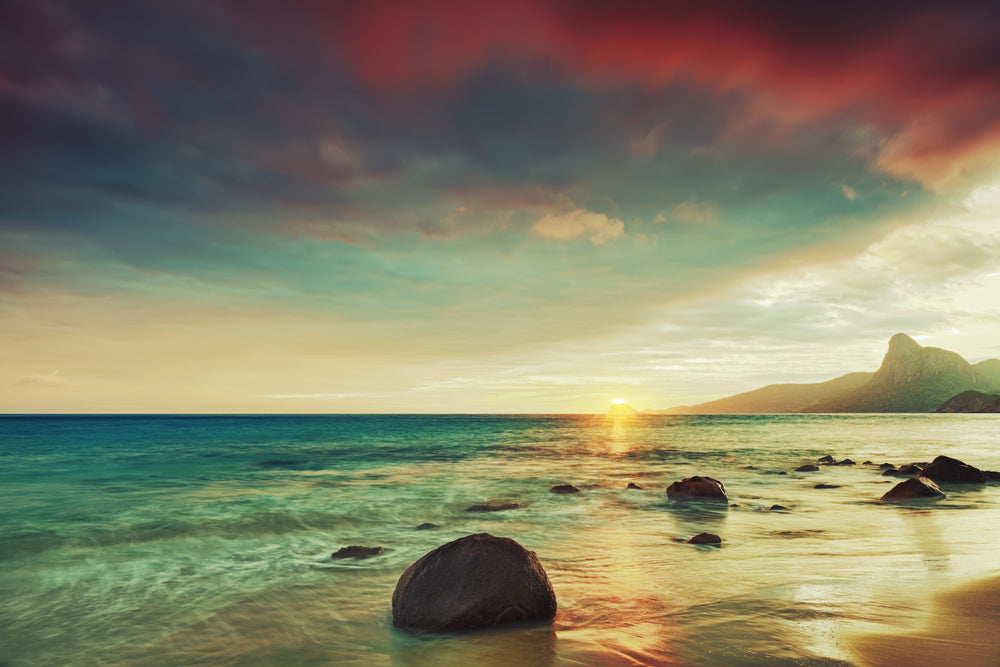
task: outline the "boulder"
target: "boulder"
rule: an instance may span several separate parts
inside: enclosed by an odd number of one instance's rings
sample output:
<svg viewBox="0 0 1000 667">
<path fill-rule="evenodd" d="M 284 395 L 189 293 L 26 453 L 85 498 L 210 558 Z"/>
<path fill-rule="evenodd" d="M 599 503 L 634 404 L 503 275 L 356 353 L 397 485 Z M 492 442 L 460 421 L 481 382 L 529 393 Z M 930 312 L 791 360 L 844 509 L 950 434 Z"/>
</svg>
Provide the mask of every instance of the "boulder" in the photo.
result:
<svg viewBox="0 0 1000 667">
<path fill-rule="evenodd" d="M 700 476 L 693 476 L 673 483 L 667 489 L 667 494 L 669 498 L 677 500 L 694 499 L 706 499 L 729 500 L 723 483 L 710 477 Z"/>
<path fill-rule="evenodd" d="M 879 465 L 879 468 L 885 470 L 893 470 L 897 467 L 894 464 L 886 462 Z"/>
<path fill-rule="evenodd" d="M 634 483 L 630 482 L 629 482 L 626 488 L 627 489 L 638 490 L 642 490 L 642 487 Z"/>
<path fill-rule="evenodd" d="M 818 471 L 819 467 L 813 464 L 807 464 L 798 467 L 794 470 L 797 472 L 811 472 Z"/>
<path fill-rule="evenodd" d="M 686 541 L 687 544 L 693 544 L 697 545 L 702 544 L 721 544 L 722 540 L 720 536 L 706 532 L 702 532 Z"/>
<path fill-rule="evenodd" d="M 819 463 L 830 464 L 834 464 L 835 460 L 833 456 L 829 455 L 826 455 L 817 460 Z"/>
<path fill-rule="evenodd" d="M 923 468 L 917 464 L 908 464 L 902 466 L 897 469 L 888 469 L 883 472 L 883 476 L 909 477 L 918 475 Z"/>
<path fill-rule="evenodd" d="M 514 540 L 482 533 L 467 536 L 448 543 L 428 553 L 411 565 L 399 579 L 392 597 L 393 622 L 396 627 L 406 630 L 445 632 L 486 628 L 513 622 L 551 620 L 556 614 L 556 598 L 550 582 L 535 553 L 527 550 Z"/>
<path fill-rule="evenodd" d="M 789 508 L 785 506 L 778 504 L 774 504 L 768 508 L 768 511 L 789 511 Z"/>
<path fill-rule="evenodd" d="M 880 499 L 883 501 L 894 501 L 916 499 L 932 499 L 945 497 L 945 495 L 935 483 L 929 479 L 921 477 L 913 477 L 897 484 Z"/>
<path fill-rule="evenodd" d="M 852 460 L 847 458 L 845 458 L 845 459 L 837 463 L 836 464 L 836 465 L 841 466 L 852 466 L 857 464 Z"/>
<path fill-rule="evenodd" d="M 549 490 L 553 493 L 562 494 L 570 494 L 579 493 L 581 490 L 577 487 L 571 484 L 563 484 L 554 486 Z"/>
<path fill-rule="evenodd" d="M 384 553 L 383 547 L 379 546 L 372 547 L 352 545 L 340 549 L 332 554 L 332 559 L 357 558 L 365 558 L 375 556 Z"/>
<path fill-rule="evenodd" d="M 934 482 L 984 484 L 986 480 L 983 471 L 956 459 L 945 456 L 938 456 L 918 474 L 922 476 L 936 481 Z"/>
<path fill-rule="evenodd" d="M 473 505 L 465 509 L 466 512 L 492 512 L 516 509 L 520 507 L 519 503 L 508 501 L 501 501 L 491 500 L 486 503 Z"/>
</svg>

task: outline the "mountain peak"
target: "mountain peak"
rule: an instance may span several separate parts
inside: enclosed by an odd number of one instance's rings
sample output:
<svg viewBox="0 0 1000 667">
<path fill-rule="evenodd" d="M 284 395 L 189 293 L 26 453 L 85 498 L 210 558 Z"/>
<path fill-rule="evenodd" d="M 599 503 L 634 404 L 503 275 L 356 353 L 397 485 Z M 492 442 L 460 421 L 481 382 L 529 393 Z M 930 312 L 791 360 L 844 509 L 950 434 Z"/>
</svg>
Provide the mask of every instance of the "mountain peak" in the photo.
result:
<svg viewBox="0 0 1000 667">
<path fill-rule="evenodd" d="M 904 333 L 897 333 L 889 340 L 889 352 L 895 350 L 904 352 L 907 351 L 916 351 L 923 348 L 911 337 Z"/>
</svg>

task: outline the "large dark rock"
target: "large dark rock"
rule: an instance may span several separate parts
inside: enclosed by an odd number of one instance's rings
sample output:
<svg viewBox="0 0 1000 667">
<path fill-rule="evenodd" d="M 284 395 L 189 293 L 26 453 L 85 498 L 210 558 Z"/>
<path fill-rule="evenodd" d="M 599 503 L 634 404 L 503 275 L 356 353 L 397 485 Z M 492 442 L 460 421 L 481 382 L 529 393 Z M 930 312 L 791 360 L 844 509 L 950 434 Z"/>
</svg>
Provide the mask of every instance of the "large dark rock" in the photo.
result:
<svg viewBox="0 0 1000 667">
<path fill-rule="evenodd" d="M 626 489 L 638 490 L 642 490 L 642 487 L 630 481 L 627 485 Z"/>
<path fill-rule="evenodd" d="M 563 484 L 554 486 L 549 490 L 553 493 L 560 494 L 570 494 L 579 493 L 581 490 L 577 487 L 571 484 Z"/>
<path fill-rule="evenodd" d="M 332 554 L 332 559 L 357 558 L 366 558 L 382 554 L 384 551 L 383 547 L 379 546 L 372 547 L 354 545 L 342 548 Z"/>
<path fill-rule="evenodd" d="M 819 470 L 819 467 L 813 464 L 806 464 L 800 466 L 795 469 L 796 472 L 814 472 Z"/>
<path fill-rule="evenodd" d="M 826 455 L 818 459 L 818 463 L 831 464 L 837 463 L 832 455 Z"/>
<path fill-rule="evenodd" d="M 912 463 L 901 466 L 897 469 L 887 469 L 881 474 L 885 476 L 906 477 L 917 476 L 921 471 L 923 467 L 918 464 Z"/>
<path fill-rule="evenodd" d="M 672 483 L 667 489 L 667 494 L 669 498 L 677 500 L 694 499 L 706 499 L 729 500 L 723 483 L 710 477 L 694 476 Z"/>
<path fill-rule="evenodd" d="M 703 532 L 690 538 L 686 543 L 689 544 L 701 545 L 708 544 L 721 544 L 722 540 L 720 536 L 711 533 Z"/>
<path fill-rule="evenodd" d="M 519 503 L 508 501 L 501 501 L 491 500 L 485 503 L 473 505 L 465 509 L 466 512 L 492 512 L 516 509 L 520 507 Z"/>
<path fill-rule="evenodd" d="M 985 483 L 986 479 L 983 471 L 956 459 L 945 456 L 937 456 L 930 464 L 920 471 L 919 475 L 931 479 L 936 482 L 953 483 L 967 483 L 980 484 Z"/>
<path fill-rule="evenodd" d="M 922 477 L 913 477 L 897 484 L 880 499 L 883 501 L 894 501 L 916 499 L 932 499 L 945 497 L 945 495 L 933 481 Z"/>
<path fill-rule="evenodd" d="M 401 629 L 444 632 L 485 628 L 512 622 L 552 620 L 556 612 L 556 601 L 553 589 L 535 553 L 525 549 L 514 540 L 482 533 L 467 536 L 448 543 L 430 552 L 411 565 L 400 577 L 392 597 L 393 623 Z"/>
<path fill-rule="evenodd" d="M 1000 481 L 1000 472 L 996 471 L 983 471 L 985 477 L 987 481 Z"/>
</svg>

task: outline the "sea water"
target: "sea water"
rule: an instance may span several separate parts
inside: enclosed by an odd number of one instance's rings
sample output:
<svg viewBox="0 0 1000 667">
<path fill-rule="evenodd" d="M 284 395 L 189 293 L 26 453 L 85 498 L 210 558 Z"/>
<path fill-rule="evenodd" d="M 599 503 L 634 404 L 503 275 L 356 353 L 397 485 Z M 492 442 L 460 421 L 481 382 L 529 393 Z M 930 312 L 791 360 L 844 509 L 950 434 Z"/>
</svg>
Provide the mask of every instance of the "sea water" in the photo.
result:
<svg viewBox="0 0 1000 667">
<path fill-rule="evenodd" d="M 0 665 L 521 665 L 856 665 L 846 638 L 850 633 L 912 628 L 928 608 L 932 593 L 964 579 L 1000 570 L 1000 485 L 945 487 L 946 500 L 898 505 L 877 502 L 898 479 L 882 476 L 874 463 L 924 461 L 944 453 L 984 469 L 1000 470 L 1000 418 L 994 415 L 566 416 L 9 416 L 0 418 Z M 411 635 L 392 628 L 391 598 L 397 579 L 413 561 L 445 542 L 480 531 L 512 538 L 537 554 L 553 584 L 559 607 L 554 623 L 466 634 Z M 664 490 L 669 483 L 698 473 L 725 483 L 731 504 L 710 507 L 670 502 Z M 354 544 L 384 547 L 383 555 L 360 560 L 332 560 L 332 551 Z M 800 474 L 793 469 L 827 454 L 859 463 Z M 466 507 L 492 499 L 516 501 L 520 509 L 493 513 L 468 513 Z M 683 541 L 704 530 L 722 536 L 721 547 L 691 546 Z M 568 482 L 582 489 L 572 496 L 550 493 L 550 487 Z"/>
</svg>

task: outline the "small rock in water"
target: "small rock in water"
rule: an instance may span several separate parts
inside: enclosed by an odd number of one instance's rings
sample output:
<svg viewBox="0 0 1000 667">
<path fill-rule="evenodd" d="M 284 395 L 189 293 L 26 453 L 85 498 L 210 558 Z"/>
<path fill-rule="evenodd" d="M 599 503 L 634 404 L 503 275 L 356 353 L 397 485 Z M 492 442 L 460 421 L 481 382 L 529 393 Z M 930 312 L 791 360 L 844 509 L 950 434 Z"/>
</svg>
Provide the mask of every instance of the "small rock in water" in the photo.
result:
<svg viewBox="0 0 1000 667">
<path fill-rule="evenodd" d="M 987 481 L 1000 481 L 1000 472 L 994 471 L 983 471 L 985 477 Z"/>
<path fill-rule="evenodd" d="M 702 544 L 721 544 L 722 540 L 720 536 L 706 532 L 702 532 L 694 536 L 687 540 L 687 544 L 693 544 L 697 545 Z"/>
<path fill-rule="evenodd" d="M 830 484 L 826 483 L 819 483 L 814 486 L 815 489 L 830 489 L 841 488 L 841 485 Z"/>
<path fill-rule="evenodd" d="M 856 465 L 856 464 L 853 460 L 844 458 L 845 459 L 836 464 L 836 465 L 841 466 L 847 466 Z"/>
<path fill-rule="evenodd" d="M 385 550 L 380 546 L 372 547 L 354 545 L 342 548 L 332 554 L 332 559 L 357 558 L 366 558 L 382 554 Z"/>
<path fill-rule="evenodd" d="M 694 476 L 672 483 L 667 489 L 667 494 L 669 498 L 677 500 L 696 499 L 728 500 L 725 487 L 722 482 L 706 476 Z"/>
<path fill-rule="evenodd" d="M 524 621 L 551 621 L 557 611 L 555 593 L 535 553 L 527 550 L 514 540 L 484 533 L 467 536 L 450 542 L 430 552 L 412 564 L 399 579 L 392 597 L 393 624 L 397 627 L 406 630 L 445 632 L 477 629 Z"/>
<path fill-rule="evenodd" d="M 778 504 L 775 504 L 768 508 L 768 511 L 789 511 L 789 508 Z"/>
<path fill-rule="evenodd" d="M 917 464 L 908 464 L 902 466 L 897 469 L 888 469 L 882 474 L 884 476 L 909 477 L 918 475 L 923 468 Z"/>
<path fill-rule="evenodd" d="M 938 456 L 918 474 L 922 477 L 930 478 L 936 482 L 980 484 L 985 483 L 986 477 L 982 471 L 957 459 L 945 456 Z"/>
<path fill-rule="evenodd" d="M 817 460 L 819 463 L 830 464 L 834 464 L 836 461 L 832 455 L 826 455 Z"/>
<path fill-rule="evenodd" d="M 492 512 L 516 509 L 520 507 L 519 503 L 507 501 L 495 501 L 491 500 L 486 503 L 478 504 L 469 507 L 464 511 L 471 512 Z"/>
<path fill-rule="evenodd" d="M 745 470 L 755 470 L 759 469 L 755 466 L 751 465 L 746 465 L 748 466 L 743 466 L 738 469 Z"/>
<path fill-rule="evenodd" d="M 873 461 L 867 460 L 863 462 L 863 465 L 874 465 Z"/>
<path fill-rule="evenodd" d="M 428 522 L 418 525 L 414 530 L 431 530 L 439 528 L 440 526 L 433 523 Z"/>
<path fill-rule="evenodd" d="M 879 465 L 879 468 L 885 470 L 893 470 L 897 467 L 894 464 L 886 462 Z"/>
<path fill-rule="evenodd" d="M 579 488 L 571 484 L 562 484 L 554 486 L 549 490 L 553 493 L 560 494 L 571 494 L 580 492 Z"/>
<path fill-rule="evenodd" d="M 641 490 L 642 490 L 642 487 L 632 482 L 629 482 L 626 488 L 626 489 Z"/>
<path fill-rule="evenodd" d="M 813 464 L 807 464 L 798 467 L 794 470 L 797 472 L 809 472 L 818 471 L 819 467 Z"/>
<path fill-rule="evenodd" d="M 881 501 L 891 501 L 915 499 L 933 499 L 946 497 L 945 495 L 935 483 L 927 478 L 919 477 L 914 477 L 897 484 L 892 489 L 882 496 Z"/>
</svg>

